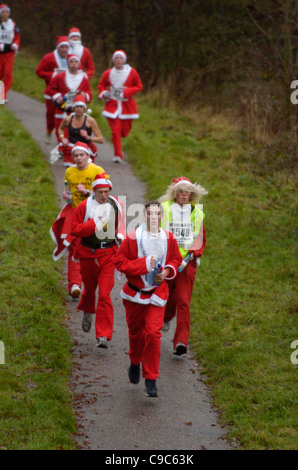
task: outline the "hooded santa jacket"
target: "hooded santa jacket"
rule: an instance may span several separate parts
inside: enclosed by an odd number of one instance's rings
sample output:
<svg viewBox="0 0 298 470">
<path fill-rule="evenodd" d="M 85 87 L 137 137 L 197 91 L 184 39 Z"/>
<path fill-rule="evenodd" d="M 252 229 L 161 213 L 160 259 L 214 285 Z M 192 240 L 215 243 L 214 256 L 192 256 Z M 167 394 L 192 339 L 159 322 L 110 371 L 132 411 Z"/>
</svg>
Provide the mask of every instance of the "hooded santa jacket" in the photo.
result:
<svg viewBox="0 0 298 470">
<path fill-rule="evenodd" d="M 102 115 L 108 118 L 114 119 L 118 117 L 121 119 L 138 119 L 139 117 L 136 101 L 133 97 L 133 95 L 141 91 L 143 86 L 137 71 L 126 63 L 123 70 L 121 82 L 117 79 L 117 72 L 115 67 L 104 72 L 104 73 L 98 85 L 99 94 L 98 97 L 101 100 L 105 91 L 110 91 L 111 97 L 106 103 Z"/>
<path fill-rule="evenodd" d="M 145 257 L 142 248 L 142 226 L 129 234 L 127 238 L 123 241 L 118 251 L 115 262 L 116 269 L 126 275 L 127 281 L 121 291 L 121 297 L 132 302 L 144 304 L 153 304 L 162 307 L 166 305 L 169 293 L 168 283 L 164 280 L 159 286 L 149 286 L 145 278 L 146 274 L 150 272 L 150 256 Z M 182 261 L 182 257 L 180 253 L 177 241 L 173 234 L 163 229 L 160 229 L 160 237 L 164 245 L 164 253 L 161 266 L 170 268 L 170 274 L 167 280 L 171 280 L 176 277 L 178 268 Z"/>
<path fill-rule="evenodd" d="M 92 93 L 89 81 L 87 75 L 80 69 L 76 75 L 72 74 L 67 70 L 67 71 L 59 73 L 52 78 L 50 82 L 45 91 L 45 94 L 50 96 L 54 102 L 59 96 L 63 96 L 70 92 L 84 92 L 86 95 L 86 102 L 89 103 L 92 98 Z"/>
</svg>

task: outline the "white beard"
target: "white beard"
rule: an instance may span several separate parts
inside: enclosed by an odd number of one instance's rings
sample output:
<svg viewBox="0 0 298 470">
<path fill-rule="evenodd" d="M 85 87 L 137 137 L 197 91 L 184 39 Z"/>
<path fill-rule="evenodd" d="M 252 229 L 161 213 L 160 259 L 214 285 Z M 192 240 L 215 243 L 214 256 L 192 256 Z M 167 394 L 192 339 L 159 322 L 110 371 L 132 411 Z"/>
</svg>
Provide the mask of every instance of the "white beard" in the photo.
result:
<svg viewBox="0 0 298 470">
<path fill-rule="evenodd" d="M 83 52 L 83 48 L 82 43 L 80 40 L 78 41 L 69 40 L 71 46 L 70 49 L 69 53 L 78 56 L 80 59 L 81 57 Z"/>
<path fill-rule="evenodd" d="M 67 69 L 66 74 L 66 79 L 65 79 L 67 87 L 68 87 L 70 91 L 76 91 L 81 83 L 81 82 L 83 78 L 83 71 L 81 70 L 79 70 L 77 74 L 71 74 Z"/>
<path fill-rule="evenodd" d="M 165 246 L 164 242 L 161 238 L 160 233 L 152 233 L 145 230 L 144 229 L 142 240 L 142 246 L 144 253 L 145 256 L 154 256 L 157 260 L 161 260 L 164 256 L 165 252 Z"/>
</svg>

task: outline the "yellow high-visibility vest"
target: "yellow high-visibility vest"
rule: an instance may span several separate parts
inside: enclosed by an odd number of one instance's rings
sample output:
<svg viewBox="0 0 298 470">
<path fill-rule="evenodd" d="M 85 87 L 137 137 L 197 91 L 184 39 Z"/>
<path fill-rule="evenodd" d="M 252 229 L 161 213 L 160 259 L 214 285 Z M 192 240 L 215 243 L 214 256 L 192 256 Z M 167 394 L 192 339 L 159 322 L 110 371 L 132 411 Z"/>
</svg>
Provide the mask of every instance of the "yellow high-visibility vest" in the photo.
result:
<svg viewBox="0 0 298 470">
<path fill-rule="evenodd" d="M 200 232 L 203 220 L 205 215 L 198 204 L 191 204 L 191 212 L 189 220 L 187 223 L 175 224 L 173 222 L 173 216 L 172 212 L 171 207 L 174 203 L 173 201 L 166 201 L 162 203 L 163 211 L 163 217 L 161 223 L 161 227 L 167 230 L 172 232 L 176 237 L 178 242 L 180 252 L 183 258 L 185 258 L 195 241 Z"/>
</svg>

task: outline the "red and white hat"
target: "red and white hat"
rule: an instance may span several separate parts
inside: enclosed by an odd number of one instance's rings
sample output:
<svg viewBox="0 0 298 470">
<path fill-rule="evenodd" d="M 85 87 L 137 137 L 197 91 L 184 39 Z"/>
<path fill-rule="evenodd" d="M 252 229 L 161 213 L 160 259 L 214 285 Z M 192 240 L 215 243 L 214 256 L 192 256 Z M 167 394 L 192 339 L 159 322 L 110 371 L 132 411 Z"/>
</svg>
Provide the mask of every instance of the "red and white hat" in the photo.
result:
<svg viewBox="0 0 298 470">
<path fill-rule="evenodd" d="M 68 45 L 70 48 L 70 44 L 67 36 L 58 36 L 56 39 L 56 46 L 57 48 L 61 46 L 62 45 Z"/>
<path fill-rule="evenodd" d="M 8 10 L 10 13 L 10 9 L 8 5 L 6 4 L 0 4 L 0 15 L 4 10 Z"/>
<path fill-rule="evenodd" d="M 88 154 L 88 155 L 90 154 L 90 150 L 87 144 L 79 141 L 77 141 L 75 145 L 73 147 L 71 151 L 72 154 L 74 154 L 74 151 L 77 150 L 82 150 Z"/>
<path fill-rule="evenodd" d="M 73 110 L 75 107 L 76 106 L 83 106 L 86 110 L 87 108 L 86 100 L 84 96 L 80 94 L 79 94 L 77 95 L 76 95 L 73 101 L 72 108 Z"/>
<path fill-rule="evenodd" d="M 74 54 L 71 54 L 67 56 L 67 62 L 69 63 L 70 60 L 75 59 L 80 63 L 81 62 L 79 57 L 78 56 Z"/>
<path fill-rule="evenodd" d="M 112 58 L 113 62 L 115 58 L 118 54 L 119 55 L 122 57 L 123 57 L 123 58 L 126 63 L 127 57 L 126 53 L 122 50 L 116 50 L 113 55 Z"/>
<path fill-rule="evenodd" d="M 181 176 L 182 177 L 174 178 L 173 179 L 173 185 L 175 185 L 175 186 L 183 183 L 184 184 L 188 184 L 192 185 L 193 184 L 188 178 Z"/>
<path fill-rule="evenodd" d="M 81 38 L 81 33 L 79 29 L 75 27 L 71 27 L 73 28 L 70 28 L 68 35 L 69 40 L 72 36 L 80 36 Z"/>
<path fill-rule="evenodd" d="M 109 179 L 109 175 L 108 175 L 104 172 L 101 174 L 96 176 L 95 179 L 92 184 L 93 190 L 99 188 L 109 187 L 112 191 L 113 186 L 111 181 Z"/>
</svg>

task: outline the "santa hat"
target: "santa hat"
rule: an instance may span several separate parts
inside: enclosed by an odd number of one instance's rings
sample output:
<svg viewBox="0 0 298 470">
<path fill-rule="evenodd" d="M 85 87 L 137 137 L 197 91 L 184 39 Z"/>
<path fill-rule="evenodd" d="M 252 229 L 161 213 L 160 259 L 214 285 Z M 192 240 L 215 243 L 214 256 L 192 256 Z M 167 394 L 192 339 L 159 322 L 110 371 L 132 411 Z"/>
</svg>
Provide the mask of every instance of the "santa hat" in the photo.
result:
<svg viewBox="0 0 298 470">
<path fill-rule="evenodd" d="M 90 154 L 90 150 L 87 144 L 79 141 L 77 141 L 75 145 L 73 147 L 71 153 L 74 154 L 74 151 L 77 150 L 82 150 L 88 154 Z"/>
<path fill-rule="evenodd" d="M 71 54 L 67 56 L 67 62 L 69 63 L 70 60 L 75 59 L 79 62 L 80 65 L 80 59 L 77 55 L 73 54 Z"/>
<path fill-rule="evenodd" d="M 115 58 L 118 54 L 119 55 L 122 57 L 123 57 L 123 58 L 126 63 L 127 58 L 126 53 L 122 50 L 116 50 L 113 55 L 112 58 L 113 62 Z"/>
<path fill-rule="evenodd" d="M 181 176 L 182 177 L 174 178 L 173 179 L 173 185 L 175 186 L 181 184 L 186 184 L 193 185 L 193 184 L 188 178 Z"/>
<path fill-rule="evenodd" d="M 70 47 L 70 44 L 67 36 L 58 36 L 56 39 L 56 46 L 57 48 L 61 46 L 62 45 L 66 45 Z"/>
<path fill-rule="evenodd" d="M 75 107 L 76 106 L 82 106 L 86 109 L 87 109 L 86 100 L 84 96 L 80 94 L 79 94 L 77 95 L 76 95 L 73 101 L 72 108 L 73 110 Z"/>
<path fill-rule="evenodd" d="M 72 28 L 70 28 L 68 35 L 69 40 L 72 36 L 80 36 L 81 38 L 81 33 L 79 29 L 74 27 Z"/>
<path fill-rule="evenodd" d="M 109 175 L 108 175 L 104 172 L 99 175 L 96 176 L 95 179 L 92 184 L 93 190 L 100 188 L 109 187 L 112 191 L 113 186 L 111 181 L 109 179 Z"/>
<path fill-rule="evenodd" d="M 7 4 L 0 4 L 0 15 L 4 10 L 8 10 L 10 13 L 10 9 Z"/>
</svg>

